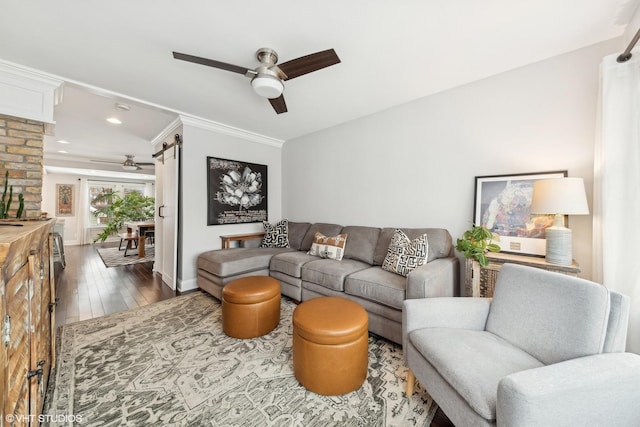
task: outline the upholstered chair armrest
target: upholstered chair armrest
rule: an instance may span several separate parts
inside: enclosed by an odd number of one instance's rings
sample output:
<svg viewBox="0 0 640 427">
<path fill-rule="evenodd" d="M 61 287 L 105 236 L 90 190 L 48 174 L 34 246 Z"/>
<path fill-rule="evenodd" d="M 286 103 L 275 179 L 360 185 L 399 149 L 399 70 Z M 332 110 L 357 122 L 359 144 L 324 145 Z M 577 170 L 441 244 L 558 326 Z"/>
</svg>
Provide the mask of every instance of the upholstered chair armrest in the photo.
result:
<svg viewBox="0 0 640 427">
<path fill-rule="evenodd" d="M 459 297 L 442 297 L 440 298 L 429 298 L 405 300 L 403 304 L 403 319 L 402 323 L 403 335 L 403 343 L 406 349 L 407 337 L 411 331 L 427 327 L 441 327 L 480 330 L 484 330 L 491 302 L 491 299 L 485 298 Z"/>
<path fill-rule="evenodd" d="M 457 257 L 449 257 L 436 259 L 421 266 L 410 272 L 407 277 L 406 290 L 406 299 L 434 297 L 440 297 L 455 296 L 457 293 L 457 289 L 459 270 L 459 263 Z"/>
<path fill-rule="evenodd" d="M 640 356 L 632 353 L 605 353 L 576 359 L 516 373 L 503 378 L 499 383 L 497 397 L 497 426 L 585 425 L 640 426 Z"/>
</svg>

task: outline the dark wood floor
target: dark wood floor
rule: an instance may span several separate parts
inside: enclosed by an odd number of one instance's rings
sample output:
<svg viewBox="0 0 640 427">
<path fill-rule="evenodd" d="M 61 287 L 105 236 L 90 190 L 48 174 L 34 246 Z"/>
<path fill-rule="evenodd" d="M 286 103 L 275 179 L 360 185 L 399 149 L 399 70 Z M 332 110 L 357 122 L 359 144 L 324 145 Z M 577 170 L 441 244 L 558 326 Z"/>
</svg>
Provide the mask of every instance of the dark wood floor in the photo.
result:
<svg viewBox="0 0 640 427">
<path fill-rule="evenodd" d="M 107 315 L 171 298 L 176 295 L 170 288 L 162 283 L 159 275 L 152 273 L 152 263 L 143 263 L 107 269 L 96 250 L 100 245 L 86 245 L 65 247 L 66 268 L 62 269 L 60 264 L 56 263 L 56 294 L 58 301 L 56 312 L 56 326 Z M 453 427 L 453 425 L 439 408 L 431 427 Z"/>
<path fill-rule="evenodd" d="M 152 263 L 143 263 L 107 269 L 96 250 L 100 245 L 85 245 L 83 246 L 69 246 L 65 247 L 66 268 L 62 269 L 59 263 L 56 263 L 56 296 L 58 300 L 56 311 L 56 326 L 102 316 L 146 305 L 155 302 L 173 297 L 175 293 L 167 286 L 162 283 L 159 275 L 152 273 Z"/>
</svg>

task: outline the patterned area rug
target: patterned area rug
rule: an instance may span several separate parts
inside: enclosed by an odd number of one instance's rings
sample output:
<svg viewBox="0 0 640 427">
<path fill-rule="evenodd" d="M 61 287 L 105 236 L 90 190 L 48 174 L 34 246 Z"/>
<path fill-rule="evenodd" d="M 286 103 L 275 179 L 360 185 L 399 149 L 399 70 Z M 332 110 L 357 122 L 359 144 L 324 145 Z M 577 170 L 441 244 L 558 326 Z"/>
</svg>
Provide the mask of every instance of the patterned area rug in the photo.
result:
<svg viewBox="0 0 640 427">
<path fill-rule="evenodd" d="M 429 426 L 438 407 L 419 384 L 413 396 L 406 398 L 403 393 L 406 375 L 401 347 L 370 335 L 368 378 L 358 390 L 341 396 L 322 396 L 306 390 L 295 379 L 292 369 L 292 328 L 291 319 L 295 304 L 286 298 L 282 299 L 280 324 L 274 331 L 262 337 L 246 340 L 229 338 L 221 330 L 221 303 L 204 293 L 196 292 L 140 308 L 108 316 L 62 326 L 58 332 L 57 367 L 52 373 L 45 411 L 57 426 L 70 425 L 73 420 L 84 426 L 317 426 Z"/>
<path fill-rule="evenodd" d="M 138 257 L 136 249 L 129 250 L 126 257 L 124 257 L 124 249 L 119 251 L 117 247 L 109 248 L 102 248 L 97 250 L 107 268 L 154 261 L 155 252 L 153 246 L 146 245 L 145 248 L 145 257 Z"/>
</svg>

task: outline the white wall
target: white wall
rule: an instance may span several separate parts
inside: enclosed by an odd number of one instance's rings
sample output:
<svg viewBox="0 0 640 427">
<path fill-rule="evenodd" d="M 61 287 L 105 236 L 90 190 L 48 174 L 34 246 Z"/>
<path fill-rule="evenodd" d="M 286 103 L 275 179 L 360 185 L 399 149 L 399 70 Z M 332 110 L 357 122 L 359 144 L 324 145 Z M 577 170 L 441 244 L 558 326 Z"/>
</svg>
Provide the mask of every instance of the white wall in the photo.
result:
<svg viewBox="0 0 640 427">
<path fill-rule="evenodd" d="M 196 266 L 197 256 L 203 252 L 221 248 L 220 235 L 237 234 L 262 231 L 264 226 L 260 223 L 207 226 L 207 175 L 206 158 L 209 156 L 267 165 L 268 201 L 268 220 L 273 223 L 281 219 L 282 188 L 282 178 L 281 147 L 247 140 L 239 136 L 232 136 L 218 132 L 213 128 L 208 128 L 205 123 L 199 124 L 183 121 L 183 138 L 181 183 L 182 195 L 180 245 L 178 276 L 178 288 L 183 291 L 196 288 L 197 267 Z"/>
<path fill-rule="evenodd" d="M 570 53 L 437 94 L 323 131 L 286 142 L 283 148 L 283 216 L 294 221 L 319 221 L 355 225 L 416 227 L 443 227 L 450 231 L 455 241 L 472 222 L 475 176 L 566 170 L 570 176 L 584 177 L 590 204 L 593 178 L 593 155 L 600 60 L 606 55 L 620 50 L 622 39 L 616 39 Z M 591 277 L 591 216 L 572 216 L 569 221 L 574 234 L 574 257 L 582 267 L 581 277 Z"/>
</svg>

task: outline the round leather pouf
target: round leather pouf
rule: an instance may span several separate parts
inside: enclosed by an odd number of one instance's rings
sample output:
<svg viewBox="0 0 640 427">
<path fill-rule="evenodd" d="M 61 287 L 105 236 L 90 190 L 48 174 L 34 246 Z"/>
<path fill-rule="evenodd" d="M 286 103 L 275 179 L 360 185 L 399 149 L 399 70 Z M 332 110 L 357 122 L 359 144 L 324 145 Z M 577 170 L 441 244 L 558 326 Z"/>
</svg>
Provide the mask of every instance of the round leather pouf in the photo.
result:
<svg viewBox="0 0 640 427">
<path fill-rule="evenodd" d="M 359 304 L 343 298 L 333 297 L 320 297 L 303 302 L 296 307 L 293 314 L 293 367 L 296 378 L 307 389 L 321 395 L 338 395 L 347 393 L 358 389 L 366 379 L 368 364 L 368 317 L 366 312 Z"/>
<path fill-rule="evenodd" d="M 244 339 L 257 337 L 269 333 L 278 325 L 280 318 L 280 284 L 278 280 L 268 276 L 248 276 L 231 281 L 222 289 L 222 325 L 224 333 L 231 337 Z"/>
</svg>

